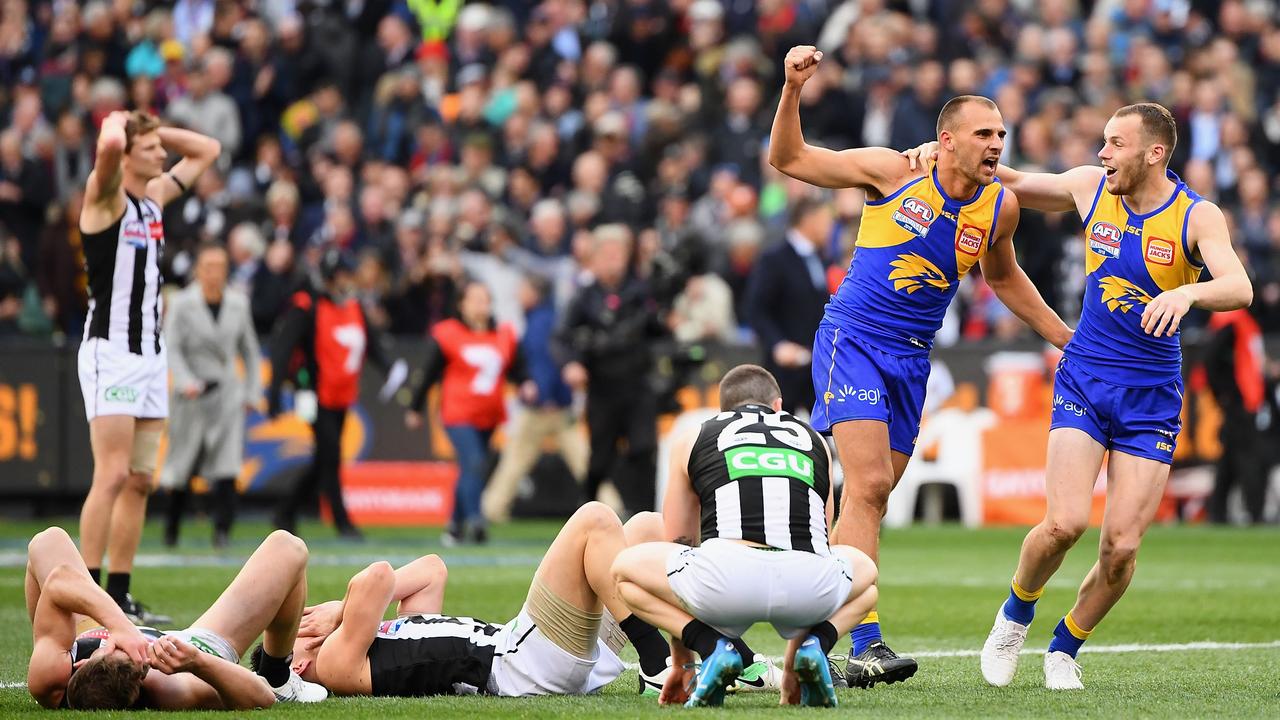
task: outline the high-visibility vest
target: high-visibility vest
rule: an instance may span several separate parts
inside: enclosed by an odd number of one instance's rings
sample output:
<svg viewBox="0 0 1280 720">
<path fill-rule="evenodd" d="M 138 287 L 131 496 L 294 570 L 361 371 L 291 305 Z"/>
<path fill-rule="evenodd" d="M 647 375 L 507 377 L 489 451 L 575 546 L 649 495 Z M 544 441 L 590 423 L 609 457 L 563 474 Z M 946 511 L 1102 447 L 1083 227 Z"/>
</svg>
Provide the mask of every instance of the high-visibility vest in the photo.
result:
<svg viewBox="0 0 1280 720">
<path fill-rule="evenodd" d="M 462 0 L 407 0 L 409 8 L 420 24 L 422 31 L 422 39 L 426 41 L 446 39 L 450 35 L 462 4 Z"/>
</svg>

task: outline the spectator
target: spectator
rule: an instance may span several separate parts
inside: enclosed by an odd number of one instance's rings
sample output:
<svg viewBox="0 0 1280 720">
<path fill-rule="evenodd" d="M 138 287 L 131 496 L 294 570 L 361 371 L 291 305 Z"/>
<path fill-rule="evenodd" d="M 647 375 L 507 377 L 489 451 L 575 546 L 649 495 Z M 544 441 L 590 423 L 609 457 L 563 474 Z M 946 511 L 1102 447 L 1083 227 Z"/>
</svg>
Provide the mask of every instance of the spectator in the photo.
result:
<svg viewBox="0 0 1280 720">
<path fill-rule="evenodd" d="M 553 357 L 552 344 L 557 321 L 557 312 L 546 282 L 536 279 L 525 279 L 520 288 L 520 299 L 525 311 L 525 332 L 520 342 L 529 378 L 537 390 L 528 397 L 507 431 L 507 438 L 501 457 L 482 500 L 484 515 L 492 522 L 504 522 L 508 519 L 520 480 L 532 468 L 548 438 L 554 438 L 559 453 L 577 482 L 582 483 L 586 477 L 589 452 L 586 441 L 579 431 L 572 407 L 573 393 L 563 380 L 560 367 Z"/>
<path fill-rule="evenodd" d="M 792 204 L 789 229 L 784 242 L 763 253 L 756 264 L 746 291 L 746 315 L 765 354 L 765 365 L 779 382 L 785 409 L 793 414 L 812 409 L 815 398 L 810 370 L 813 340 L 829 296 L 824 262 L 821 255 L 833 226 L 833 214 L 826 202 L 807 196 Z"/>
<path fill-rule="evenodd" d="M 286 241 L 277 240 L 270 243 L 263 258 L 252 278 L 250 287 L 252 312 L 255 331 L 262 337 L 269 335 L 276 321 L 286 310 L 288 298 L 295 292 L 297 283 L 294 264 L 294 246 Z"/>
<path fill-rule="evenodd" d="M 228 286 L 228 252 L 218 244 L 204 244 L 196 252 L 194 281 L 173 297 L 166 310 L 165 329 L 173 386 L 169 429 L 170 443 L 159 484 L 170 491 L 164 535 L 165 544 L 171 548 L 177 543 L 190 480 L 197 473 L 211 482 L 213 495 L 213 547 L 226 549 L 234 519 L 236 484 L 243 456 L 245 412 L 258 406 L 262 394 L 258 340 L 252 324 L 248 296 Z M 241 381 L 236 364 L 245 368 L 245 379 Z"/>
<path fill-rule="evenodd" d="M 1204 355 L 1204 368 L 1209 387 L 1223 414 L 1220 432 L 1221 456 L 1217 465 L 1214 487 L 1207 506 L 1210 522 L 1229 523 L 1228 501 L 1234 487 L 1240 487 L 1246 513 L 1252 523 L 1262 523 L 1265 506 L 1268 461 L 1258 421 L 1259 410 L 1263 408 L 1265 388 L 1263 373 L 1266 363 L 1260 329 L 1248 310 L 1238 310 L 1226 313 L 1215 313 L 1209 321 L 1210 341 Z"/>
<path fill-rule="evenodd" d="M 612 479 L 630 513 L 652 509 L 654 502 L 657 404 L 646 382 L 653 365 L 650 348 L 654 339 L 667 335 L 648 285 L 627 273 L 632 247 L 632 234 L 624 225 L 604 225 L 596 229 L 590 267 L 595 281 L 583 288 L 568 307 L 556 343 L 564 363 L 563 378 L 570 387 L 587 392 L 586 409 L 591 451 L 584 499 L 595 500 L 605 479 Z M 626 451 L 620 458 L 619 443 L 626 440 Z"/>
<path fill-rule="evenodd" d="M 197 63 L 186 77 L 187 94 L 172 101 L 167 107 L 167 117 L 172 121 L 218 140 L 222 146 L 224 159 L 236 156 L 243 138 L 239 112 L 234 101 L 221 90 L 230 78 L 231 58 L 228 52 L 219 48 L 212 48 L 202 62 Z"/>
<path fill-rule="evenodd" d="M 57 220 L 46 227 L 40 242 L 39 258 L 36 268 L 36 278 L 45 314 L 53 320 L 55 328 L 69 337 L 80 337 L 87 310 L 87 280 L 84 256 L 79 227 L 79 216 L 83 198 L 83 190 L 72 191 L 57 216 Z"/>
<path fill-rule="evenodd" d="M 36 267 L 39 238 L 45 220 L 47 208 L 52 199 L 52 189 L 49 176 L 45 169 L 32 160 L 23 157 L 22 148 L 23 139 L 18 130 L 11 128 L 0 133 L 0 220 L 12 234 L 18 245 L 22 266 L 27 268 Z"/>
<path fill-rule="evenodd" d="M 406 425 L 413 430 L 421 429 L 428 390 L 437 383 L 441 384 L 440 421 L 453 447 L 458 466 L 453 513 L 442 539 L 448 547 L 469 541 L 481 544 L 487 542 L 487 528 L 480 504 L 489 464 L 490 442 L 493 432 L 505 419 L 503 392 L 506 379 L 521 384 L 520 393 L 527 403 L 535 400 L 537 388 L 527 377 L 523 355 L 519 350 L 515 329 L 509 325 L 495 323 L 490 292 L 482 282 L 472 281 L 462 286 L 458 306 L 458 318 L 446 320 L 434 326 L 428 339 L 422 379 L 413 392 L 412 408 L 406 413 Z"/>
</svg>

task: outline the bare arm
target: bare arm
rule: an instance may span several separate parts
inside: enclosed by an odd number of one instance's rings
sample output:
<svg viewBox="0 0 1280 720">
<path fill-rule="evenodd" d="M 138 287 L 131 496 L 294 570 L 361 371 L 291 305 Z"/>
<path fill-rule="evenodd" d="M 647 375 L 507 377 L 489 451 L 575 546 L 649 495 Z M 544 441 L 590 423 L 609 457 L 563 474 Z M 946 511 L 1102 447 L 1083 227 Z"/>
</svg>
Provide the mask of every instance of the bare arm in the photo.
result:
<svg viewBox="0 0 1280 720">
<path fill-rule="evenodd" d="M 275 696 L 263 678 L 247 668 L 199 651 L 192 645 L 176 638 L 164 637 L 152 644 L 153 665 L 156 671 L 149 674 L 144 682 L 144 694 L 150 707 L 168 710 L 209 709 L 242 710 L 271 707 L 275 702 Z"/>
<path fill-rule="evenodd" d="M 984 278 L 1003 304 L 1042 337 L 1060 349 L 1071 339 L 1072 331 L 1048 305 L 1017 262 L 1012 240 L 1020 215 L 1018 197 L 1006 188 L 993 245 L 980 262 Z"/>
<path fill-rule="evenodd" d="M 147 196 L 162 207 L 191 188 L 199 177 L 218 157 L 221 152 L 221 145 L 217 140 L 188 130 L 170 127 L 162 127 L 157 131 L 164 149 L 182 156 L 181 160 L 165 174 L 151 180 L 147 187 Z"/>
<path fill-rule="evenodd" d="M 800 94 L 804 83 L 816 70 L 823 54 L 811 46 L 798 46 L 791 49 L 784 61 L 785 81 L 771 133 L 769 151 L 769 163 L 784 174 L 811 184 L 828 188 L 860 187 L 882 196 L 899 186 L 909 177 L 921 174 L 911 171 L 910 164 L 901 154 L 886 148 L 856 148 L 839 152 L 806 144 L 803 136 L 799 111 Z"/>
<path fill-rule="evenodd" d="M 1099 166 L 1081 166 L 1059 173 L 1024 172 L 1015 170 L 1002 164 L 997 169 L 997 177 L 1004 186 L 1015 193 L 1022 204 L 1029 208 L 1047 212 L 1061 212 L 1078 211 L 1082 219 L 1089 213 L 1105 171 Z"/>
<path fill-rule="evenodd" d="M 1212 203 L 1201 200 L 1191 211 L 1186 230 L 1188 245 L 1192 253 L 1198 251 L 1213 279 L 1208 281 L 1188 284 L 1163 292 L 1150 302 L 1144 310 L 1142 324 L 1144 331 L 1156 337 L 1172 334 L 1177 331 L 1182 317 L 1194 306 L 1213 311 L 1224 311 L 1247 307 L 1253 302 L 1252 285 L 1244 268 L 1232 245 L 1226 221 L 1221 210 Z"/>
<path fill-rule="evenodd" d="M 82 569 L 63 564 L 54 568 L 40 584 L 40 593 L 33 616 L 33 649 L 28 668 L 27 684 L 31 695 L 44 707 L 58 707 L 62 700 L 72 669 L 70 649 L 75 640 L 75 618 L 77 614 L 92 618 L 107 628 L 111 635 L 110 642 L 126 651 L 133 660 L 141 664 L 147 662 L 147 641 L 127 619 L 116 603 Z"/>
<path fill-rule="evenodd" d="M 430 554 L 419 558 L 394 571 L 394 586 L 389 603 L 398 603 L 397 614 L 434 614 L 442 612 L 444 595 L 448 574 L 447 566 L 438 555 Z M 342 623 L 345 605 L 342 599 L 305 607 L 299 630 L 299 638 L 308 639 L 308 647 L 319 647 Z"/>
<path fill-rule="evenodd" d="M 699 520 L 700 502 L 692 486 L 688 471 L 688 464 L 692 447 L 697 438 L 698 428 L 691 429 L 674 440 L 670 456 L 668 479 L 663 502 L 663 519 L 666 537 L 669 541 L 693 546 L 698 544 L 700 536 Z"/>
<path fill-rule="evenodd" d="M 1044 173 L 1019 171 L 1002 164 L 997 169 L 997 176 L 1002 184 L 1017 195 L 1022 204 L 1029 208 L 1047 212 L 1060 212 L 1077 211 L 1083 219 L 1090 211 L 1104 173 L 1103 168 L 1096 166 L 1080 166 L 1061 173 Z M 902 153 L 912 170 L 920 169 L 925 172 L 937 161 L 938 145 L 936 141 L 929 141 Z"/>
<path fill-rule="evenodd" d="M 358 694 L 368 692 L 367 652 L 375 637 L 379 623 L 392 599 L 396 583 L 395 573 L 390 564 L 383 561 L 372 564 L 351 579 L 344 601 L 340 625 L 324 642 L 316 660 L 316 673 L 322 683 L 332 691 L 339 694 Z"/>
</svg>

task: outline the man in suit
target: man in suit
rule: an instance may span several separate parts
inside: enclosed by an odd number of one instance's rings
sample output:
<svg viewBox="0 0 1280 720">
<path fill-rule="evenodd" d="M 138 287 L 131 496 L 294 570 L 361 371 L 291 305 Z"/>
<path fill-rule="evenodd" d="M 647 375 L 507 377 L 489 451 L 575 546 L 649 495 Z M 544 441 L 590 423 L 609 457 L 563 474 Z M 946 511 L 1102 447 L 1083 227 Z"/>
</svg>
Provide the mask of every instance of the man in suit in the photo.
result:
<svg viewBox="0 0 1280 720">
<path fill-rule="evenodd" d="M 765 367 L 778 379 L 787 412 L 796 413 L 803 409 L 806 417 L 812 408 L 815 398 L 810 372 L 812 342 L 829 296 L 821 250 L 830 235 L 833 223 L 833 214 L 828 204 L 818 198 L 806 197 L 793 203 L 785 241 L 762 254 L 755 266 L 747 286 L 747 317 L 765 354 Z"/>
<path fill-rule="evenodd" d="M 165 328 L 172 381 L 172 391 L 168 457 L 161 475 L 161 486 L 170 489 L 170 501 L 164 539 L 167 545 L 176 544 L 190 478 L 197 473 L 212 483 L 214 502 L 214 546 L 226 547 L 234 513 L 235 483 L 242 461 L 245 414 L 261 398 L 260 354 L 248 300 L 243 294 L 227 287 L 229 257 L 223 245 L 209 243 L 198 248 L 193 282 L 175 295 L 168 309 Z M 237 357 L 243 362 L 246 377 L 242 383 L 237 372 Z"/>
</svg>

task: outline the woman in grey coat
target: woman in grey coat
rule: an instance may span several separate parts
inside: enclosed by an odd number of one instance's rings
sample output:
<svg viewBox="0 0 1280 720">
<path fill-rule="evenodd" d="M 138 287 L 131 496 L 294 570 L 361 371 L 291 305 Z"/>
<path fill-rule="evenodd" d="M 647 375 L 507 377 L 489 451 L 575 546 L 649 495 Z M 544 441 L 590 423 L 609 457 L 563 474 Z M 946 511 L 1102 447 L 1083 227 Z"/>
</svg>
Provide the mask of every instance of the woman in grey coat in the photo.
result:
<svg viewBox="0 0 1280 720">
<path fill-rule="evenodd" d="M 190 479 L 197 474 L 210 482 L 213 493 L 214 546 L 225 547 L 233 520 L 236 490 L 235 483 L 243 457 L 245 413 L 261 398 L 260 354 L 247 297 L 227 285 L 229 257 L 223 245 L 208 243 L 197 250 L 193 282 L 173 296 L 166 315 L 165 329 L 172 380 L 168 454 L 159 483 L 171 492 L 164 542 L 172 547 L 177 541 Z M 243 382 L 237 368 L 237 357 L 242 361 L 245 372 Z"/>
</svg>

